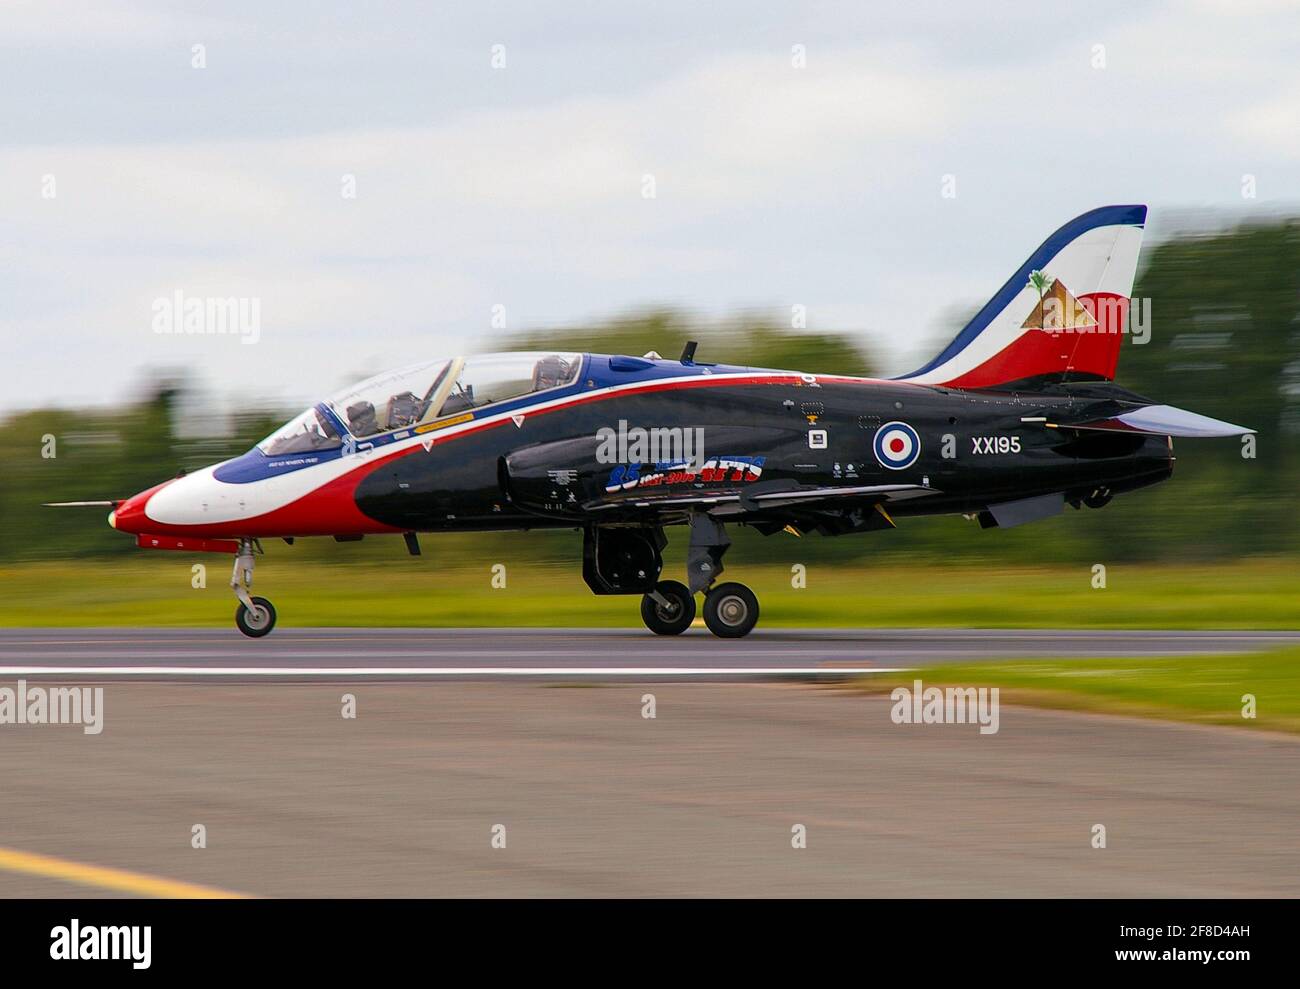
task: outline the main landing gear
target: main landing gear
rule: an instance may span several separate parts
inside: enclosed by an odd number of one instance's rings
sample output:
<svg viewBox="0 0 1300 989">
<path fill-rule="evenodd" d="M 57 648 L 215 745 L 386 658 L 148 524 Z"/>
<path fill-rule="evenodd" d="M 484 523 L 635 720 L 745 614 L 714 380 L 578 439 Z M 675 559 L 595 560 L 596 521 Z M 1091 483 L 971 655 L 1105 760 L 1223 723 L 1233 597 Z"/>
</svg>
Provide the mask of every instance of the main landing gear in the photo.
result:
<svg viewBox="0 0 1300 989">
<path fill-rule="evenodd" d="M 687 567 L 689 586 L 676 581 L 660 581 L 642 597 L 641 615 L 648 629 L 660 635 L 678 635 L 691 626 L 696 614 L 695 593 L 704 592 L 703 619 L 709 630 L 719 638 L 739 638 L 748 634 L 758 621 L 759 609 L 757 598 L 749 588 L 737 582 L 714 583 L 723 570 L 721 558 L 731 543 L 723 525 L 706 514 L 698 514 L 692 517 Z"/>
<path fill-rule="evenodd" d="M 735 582 L 725 582 L 714 587 L 706 593 L 704 608 L 704 622 L 713 634 L 722 638 L 739 638 L 748 634 L 756 624 L 759 616 L 759 604 L 753 592 L 745 585 Z"/>
<path fill-rule="evenodd" d="M 251 595 L 255 550 L 260 551 L 260 547 L 251 538 L 240 538 L 239 549 L 235 561 L 230 584 L 240 603 L 235 615 L 236 626 L 244 635 L 255 638 L 265 636 L 274 628 L 276 621 L 276 612 L 270 601 L 263 597 L 255 597 Z"/>
<path fill-rule="evenodd" d="M 706 592 L 703 613 L 704 622 L 712 633 L 722 638 L 739 638 L 747 634 L 756 624 L 759 614 L 758 600 L 749 588 L 737 582 L 728 582 L 718 585 Z M 654 590 L 644 595 L 641 604 L 642 618 L 648 629 L 660 635 L 679 635 L 690 627 L 696 615 L 695 597 L 686 586 L 676 581 L 664 581 L 657 584 Z"/>
<path fill-rule="evenodd" d="M 693 593 L 679 581 L 663 581 L 656 584 L 655 589 L 644 595 L 641 604 L 641 616 L 648 629 L 660 635 L 679 635 L 691 626 L 696 614 L 696 605 Z"/>
</svg>

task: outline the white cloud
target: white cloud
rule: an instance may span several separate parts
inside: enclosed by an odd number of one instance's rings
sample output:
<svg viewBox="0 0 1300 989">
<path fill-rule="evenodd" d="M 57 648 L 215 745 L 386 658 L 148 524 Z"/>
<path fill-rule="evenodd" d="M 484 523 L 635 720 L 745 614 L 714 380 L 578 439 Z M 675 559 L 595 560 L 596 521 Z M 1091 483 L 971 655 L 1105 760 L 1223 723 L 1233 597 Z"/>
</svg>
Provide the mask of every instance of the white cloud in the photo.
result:
<svg viewBox="0 0 1300 989">
<path fill-rule="evenodd" d="M 232 27 L 218 18 L 117 0 L 7 0 L 0 8 L 0 43 L 6 46 L 57 45 L 102 49 L 106 47 L 136 47 L 192 37 L 195 42 L 232 35 Z"/>
<path fill-rule="evenodd" d="M 1292 84 L 1261 102 L 1243 107 L 1230 116 L 1230 126 L 1234 136 L 1248 147 L 1269 153 L 1276 153 L 1290 160 L 1300 159 L 1300 85 Z M 1289 190 L 1292 196 L 1300 194 L 1300 189 L 1293 187 Z M 1243 156 L 1243 161 L 1248 161 L 1248 157 Z"/>
<path fill-rule="evenodd" d="M 1250 18 L 1155 6 L 1045 32 L 1032 23 L 995 16 L 933 22 L 934 45 L 922 46 L 916 24 L 879 24 L 809 48 L 807 69 L 791 68 L 789 31 L 674 62 L 672 45 L 659 45 L 649 83 L 601 77 L 554 97 L 481 102 L 481 75 L 417 124 L 376 105 L 375 124 L 301 134 L 289 125 L 264 138 L 176 140 L 166 119 L 144 129 L 151 137 L 0 147 L 0 210 L 8 239 L 0 248 L 0 333 L 26 342 L 9 358 L 14 385 L 0 400 L 9 406 L 123 394 L 141 364 L 182 360 L 201 365 L 215 385 L 237 380 L 272 397 L 332 388 L 347 369 L 486 344 L 490 306 L 507 304 L 512 329 L 578 319 L 664 301 L 709 310 L 803 304 L 822 316 L 815 329 L 862 329 L 878 335 L 901 371 L 934 346 L 928 335 L 956 306 L 983 301 L 1044 236 L 1073 214 L 1104 202 L 1140 200 L 1236 204 L 1241 172 L 1269 173 L 1260 189 L 1295 190 L 1300 78 L 1277 10 L 1267 30 Z M 225 66 L 237 65 L 256 28 L 122 5 L 86 4 L 76 24 L 35 4 L 0 11 L 0 35 L 74 46 L 94 37 L 158 60 L 160 42 L 226 33 Z M 148 331 L 149 302 L 177 287 L 190 294 L 255 295 L 263 300 L 263 343 L 243 349 L 219 340 L 154 338 Z M 230 72 L 203 77 L 238 106 L 280 101 L 286 122 L 296 122 L 290 70 L 280 90 Z M 512 42 L 510 71 L 525 79 L 547 39 Z M 348 46 L 348 69 L 379 71 L 384 52 Z M 344 74 L 309 79 L 316 92 L 343 93 L 363 80 Z M 448 49 L 485 48 L 495 26 L 446 40 Z M 1093 42 L 1107 44 L 1107 69 L 1088 64 Z M 939 198 L 944 173 L 957 175 L 958 199 Z M 357 199 L 340 196 L 342 175 L 356 175 Z M 45 174 L 56 176 L 58 199 L 39 196 Z M 657 179 L 657 198 L 640 197 L 645 173 Z M 420 80 L 411 80 L 410 105 L 421 106 Z M 179 114 L 191 90 L 177 87 Z M 281 25 L 275 44 L 293 43 Z"/>
</svg>

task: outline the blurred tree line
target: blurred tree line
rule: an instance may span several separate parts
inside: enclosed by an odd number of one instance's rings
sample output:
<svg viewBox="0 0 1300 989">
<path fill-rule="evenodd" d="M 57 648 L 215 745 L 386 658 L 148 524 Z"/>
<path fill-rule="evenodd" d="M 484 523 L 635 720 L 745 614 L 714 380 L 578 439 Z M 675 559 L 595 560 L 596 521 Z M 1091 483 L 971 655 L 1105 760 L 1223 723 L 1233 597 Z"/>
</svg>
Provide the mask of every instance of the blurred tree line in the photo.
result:
<svg viewBox="0 0 1300 989">
<path fill-rule="evenodd" d="M 1132 497 L 1118 499 L 1096 516 L 1095 537 L 1133 556 L 1214 557 L 1300 551 L 1300 522 L 1296 494 L 1300 481 L 1300 219 L 1246 225 L 1220 234 L 1180 237 L 1149 251 L 1137 283 L 1135 296 L 1152 300 L 1151 340 L 1143 346 L 1126 340 L 1116 379 L 1146 397 L 1258 430 L 1254 439 L 1174 440 L 1175 463 L 1173 480 Z M 1124 511 L 1111 510 L 1127 500 Z"/>
<path fill-rule="evenodd" d="M 904 556 L 1013 563 L 1113 560 L 1199 560 L 1300 552 L 1295 492 L 1300 481 L 1300 221 L 1256 223 L 1211 235 L 1184 236 L 1147 247 L 1134 295 L 1150 306 L 1148 342 L 1129 336 L 1122 346 L 1118 382 L 1150 398 L 1258 429 L 1253 458 L 1236 439 L 1177 441 L 1174 482 L 1118 498 L 1103 511 L 1076 513 L 1015 530 L 983 530 L 958 518 L 908 519 L 895 531 L 835 539 L 737 534 L 736 560 L 900 561 Z M 51 409 L 29 411 L 9 417 L 0 433 L 0 562 L 135 553 L 133 539 L 109 530 L 97 509 L 42 509 L 41 502 L 124 497 L 173 475 L 242 453 L 299 410 L 256 410 L 236 416 L 220 436 L 187 436 L 177 423 L 184 383 L 165 380 L 140 403 L 109 413 Z M 700 340 L 700 359 L 754 366 L 864 375 L 878 373 L 870 354 L 850 336 L 781 327 L 763 317 L 741 316 L 707 325 L 677 311 L 640 312 L 597 325 L 528 332 L 493 342 L 498 350 L 553 349 L 676 356 L 688 339 Z M 579 538 L 567 531 L 520 540 L 507 534 L 429 537 L 425 552 L 434 557 L 578 560 Z M 303 539 L 293 555 L 335 561 L 384 558 L 403 552 L 399 540 L 369 539 L 363 546 Z"/>
</svg>

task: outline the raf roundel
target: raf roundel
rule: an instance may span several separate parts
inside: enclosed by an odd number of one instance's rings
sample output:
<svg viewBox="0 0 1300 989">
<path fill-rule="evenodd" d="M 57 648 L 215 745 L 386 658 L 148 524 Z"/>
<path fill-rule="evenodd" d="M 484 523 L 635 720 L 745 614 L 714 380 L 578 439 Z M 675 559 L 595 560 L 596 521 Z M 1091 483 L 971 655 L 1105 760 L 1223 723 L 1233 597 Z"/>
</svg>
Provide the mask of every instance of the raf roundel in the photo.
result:
<svg viewBox="0 0 1300 989">
<path fill-rule="evenodd" d="M 874 453 L 878 461 L 886 468 L 898 470 L 910 467 L 918 459 L 920 451 L 920 439 L 915 430 L 908 424 L 900 421 L 894 421 L 881 426 L 876 433 L 873 442 Z"/>
</svg>

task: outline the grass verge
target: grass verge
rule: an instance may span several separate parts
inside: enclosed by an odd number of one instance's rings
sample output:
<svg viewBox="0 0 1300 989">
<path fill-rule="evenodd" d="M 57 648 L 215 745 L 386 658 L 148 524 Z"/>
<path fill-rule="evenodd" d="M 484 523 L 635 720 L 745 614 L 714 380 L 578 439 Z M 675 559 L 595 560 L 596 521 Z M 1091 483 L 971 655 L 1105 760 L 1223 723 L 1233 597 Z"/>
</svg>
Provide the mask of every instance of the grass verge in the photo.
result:
<svg viewBox="0 0 1300 989">
<path fill-rule="evenodd" d="M 793 587 L 791 567 L 734 563 L 723 578 L 742 580 L 756 591 L 762 606 L 761 627 L 931 627 L 1292 629 L 1300 625 L 1300 571 L 1291 560 L 1263 560 L 1213 567 L 1112 565 L 1105 589 L 1093 589 L 1091 568 L 914 565 L 868 568 L 809 563 L 804 587 Z M 505 587 L 494 587 L 493 563 L 448 566 L 444 561 L 395 555 L 391 562 L 319 563 L 280 551 L 258 562 L 255 592 L 273 600 L 284 626 L 531 626 L 640 627 L 637 597 L 593 595 L 582 581 L 579 562 L 552 564 L 503 562 Z M 221 626 L 231 622 L 236 603 L 227 584 L 232 557 L 157 552 L 123 560 L 38 563 L 0 567 L 0 593 L 10 606 L 0 612 L 0 626 L 130 625 Z M 207 565 L 201 587 L 192 567 Z M 674 562 L 664 576 L 680 578 Z"/>
<path fill-rule="evenodd" d="M 1300 647 L 1236 655 L 1175 657 L 1170 659 L 1132 658 L 1033 660 L 927 667 L 912 673 L 865 678 L 856 685 L 866 692 L 887 693 L 899 686 L 911 687 L 917 678 L 927 686 L 998 687 L 1000 703 L 1134 716 L 1176 721 L 1300 733 Z M 1243 717 L 1244 695 L 1255 697 L 1255 718 Z"/>
</svg>

